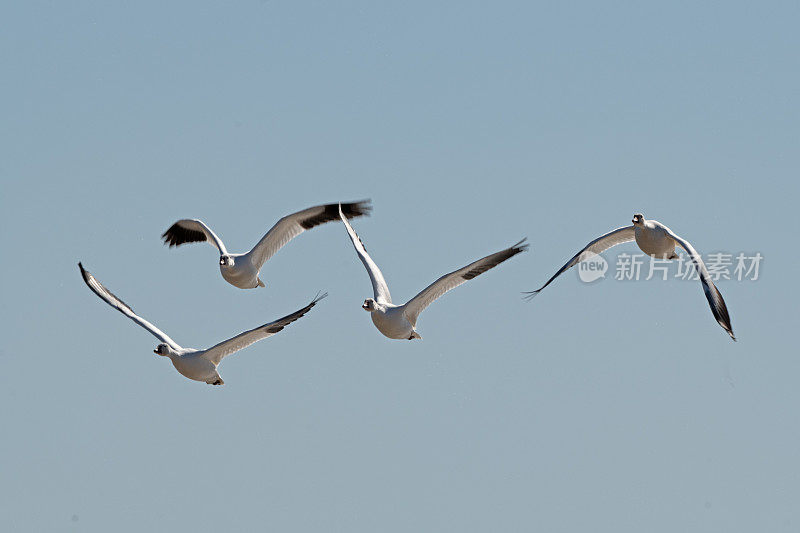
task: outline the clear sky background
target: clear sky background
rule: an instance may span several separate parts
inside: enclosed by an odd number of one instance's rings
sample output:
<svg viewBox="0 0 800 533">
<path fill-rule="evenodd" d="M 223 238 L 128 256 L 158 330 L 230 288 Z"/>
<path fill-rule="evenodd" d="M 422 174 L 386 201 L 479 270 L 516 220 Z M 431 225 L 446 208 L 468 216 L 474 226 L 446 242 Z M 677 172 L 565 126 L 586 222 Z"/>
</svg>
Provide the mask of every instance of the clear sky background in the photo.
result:
<svg viewBox="0 0 800 533">
<path fill-rule="evenodd" d="M 800 165 L 800 8 L 796 2 L 404 3 L 267 1 L 244 3 L 7 2 L 0 9 L 0 107 L 2 290 L 0 517 L 8 531 L 491 531 L 725 532 L 796 531 L 800 528 L 800 364 L 796 347 L 798 254 L 795 216 Z M 246 251 L 281 216 L 317 203 L 372 198 L 374 216 L 353 223 L 401 302 L 444 273 L 528 236 L 532 249 L 443 297 L 420 317 L 421 342 L 390 341 L 379 334 L 360 305 L 372 291 L 341 224 L 324 225 L 291 242 L 261 271 L 267 289 L 241 291 L 222 281 L 213 249 L 203 244 L 167 250 L 158 237 L 176 218 L 199 217 L 210 224 L 232 251 Z M 590 239 L 624 224 L 638 211 L 667 224 L 702 252 L 761 253 L 764 257 L 759 281 L 719 281 L 739 342 L 734 344 L 712 318 L 699 284 L 681 280 L 583 283 L 570 271 L 529 304 L 519 294 L 537 287 Z M 158 341 L 91 294 L 78 275 L 79 260 L 114 292 L 184 346 L 202 348 L 302 307 L 320 289 L 331 295 L 299 322 L 222 362 L 223 388 L 186 380 L 152 351 Z M 637 250 L 631 243 L 606 256 Z"/>
</svg>

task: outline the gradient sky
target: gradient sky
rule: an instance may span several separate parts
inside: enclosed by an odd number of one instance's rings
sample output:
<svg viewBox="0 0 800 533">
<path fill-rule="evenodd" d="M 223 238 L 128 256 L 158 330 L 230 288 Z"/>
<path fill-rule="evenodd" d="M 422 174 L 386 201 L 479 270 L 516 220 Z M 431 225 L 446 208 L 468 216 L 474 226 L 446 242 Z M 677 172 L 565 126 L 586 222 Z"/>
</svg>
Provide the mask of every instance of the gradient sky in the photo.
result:
<svg viewBox="0 0 800 533">
<path fill-rule="evenodd" d="M 0 9 L 0 112 L 0 234 L 4 243 L 0 398 L 4 407 L 0 470 L 0 517 L 13 531 L 459 531 L 727 532 L 796 531 L 800 528 L 800 393 L 796 342 L 799 251 L 794 213 L 800 187 L 800 43 L 798 2 L 406 3 L 345 2 L 137 3 L 5 2 Z M 289 243 L 261 272 L 268 288 L 243 292 L 225 283 L 207 244 L 167 250 L 158 237 L 176 218 L 202 217 L 234 251 L 246 251 L 282 215 L 317 203 L 372 198 L 374 216 L 353 223 L 401 302 L 444 273 L 528 236 L 532 249 L 448 294 L 420 316 L 421 342 L 390 341 L 379 334 L 359 304 L 372 292 L 341 223 L 322 226 Z M 537 287 L 590 239 L 629 222 L 634 212 L 662 221 L 706 253 L 760 252 L 764 257 L 759 281 L 719 281 L 739 342 L 733 343 L 713 319 L 697 281 L 582 282 L 570 271 L 529 304 L 519 294 Z M 331 293 L 306 318 L 222 362 L 223 388 L 188 381 L 152 351 L 158 341 L 95 297 L 79 279 L 79 260 L 114 292 L 184 346 L 202 348 L 300 308 L 320 289 Z M 636 251 L 631 243 L 605 255 Z"/>
</svg>

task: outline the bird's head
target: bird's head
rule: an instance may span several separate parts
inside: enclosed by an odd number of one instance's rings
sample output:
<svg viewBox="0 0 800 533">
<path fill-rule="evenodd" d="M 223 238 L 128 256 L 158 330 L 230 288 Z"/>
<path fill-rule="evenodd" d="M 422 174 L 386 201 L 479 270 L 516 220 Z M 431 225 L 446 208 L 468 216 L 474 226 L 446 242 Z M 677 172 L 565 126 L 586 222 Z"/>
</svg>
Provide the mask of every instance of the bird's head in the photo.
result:
<svg viewBox="0 0 800 533">
<path fill-rule="evenodd" d="M 635 225 L 639 225 L 643 224 L 644 220 L 644 216 L 640 213 L 638 213 L 633 216 L 632 223 Z"/>
<path fill-rule="evenodd" d="M 167 344 L 162 343 L 158 345 L 156 349 L 154 351 L 155 354 L 162 356 L 168 356 L 170 353 L 170 349 Z"/>
<path fill-rule="evenodd" d="M 234 258 L 228 255 L 221 255 L 219 261 L 220 267 L 230 267 L 234 266 Z"/>
<path fill-rule="evenodd" d="M 376 310 L 376 304 L 375 300 L 371 298 L 367 298 L 362 305 L 362 308 L 368 312 L 372 312 Z"/>
</svg>

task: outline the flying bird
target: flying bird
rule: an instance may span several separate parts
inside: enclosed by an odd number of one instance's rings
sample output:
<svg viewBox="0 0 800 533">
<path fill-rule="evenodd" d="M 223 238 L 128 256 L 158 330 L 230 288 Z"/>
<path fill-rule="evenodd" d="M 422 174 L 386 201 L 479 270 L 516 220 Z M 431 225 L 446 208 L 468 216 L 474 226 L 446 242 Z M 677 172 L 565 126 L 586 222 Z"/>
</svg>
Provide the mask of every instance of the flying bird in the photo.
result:
<svg viewBox="0 0 800 533">
<path fill-rule="evenodd" d="M 531 299 L 567 270 L 578 263 L 594 254 L 598 254 L 616 245 L 635 240 L 639 248 L 646 254 L 659 259 L 675 259 L 679 257 L 675 250 L 677 245 L 689 255 L 697 272 L 713 315 L 721 327 L 736 341 L 732 328 L 729 314 L 724 299 L 714 284 L 699 254 L 689 242 L 676 234 L 666 226 L 658 221 L 645 219 L 642 214 L 634 214 L 631 226 L 622 227 L 605 234 L 591 242 L 575 255 L 540 288 L 534 291 L 526 292 L 526 298 Z"/>
<path fill-rule="evenodd" d="M 153 352 L 158 355 L 168 357 L 177 371 L 189 379 L 213 385 L 225 384 L 218 372 L 218 366 L 223 358 L 236 352 L 258 341 L 278 333 L 286 326 L 302 317 L 327 294 L 318 295 L 305 307 L 284 317 L 240 334 L 205 350 L 199 350 L 181 347 L 167 335 L 151 323 L 139 316 L 125 303 L 106 288 L 89 272 L 84 269 L 81 263 L 78 263 L 82 277 L 91 290 L 107 303 L 144 328 L 161 341 Z"/>
<path fill-rule="evenodd" d="M 265 287 L 264 283 L 259 276 L 260 271 L 266 261 L 293 238 L 316 226 L 338 219 L 338 204 L 336 203 L 316 206 L 285 216 L 278 221 L 249 252 L 241 254 L 229 253 L 220 238 L 203 222 L 197 219 L 180 219 L 161 235 L 168 247 L 179 246 L 185 243 L 207 241 L 219 251 L 219 267 L 223 278 L 231 284 L 242 289 Z M 369 200 L 341 204 L 345 217 L 352 218 L 368 215 L 371 209 Z"/>
<path fill-rule="evenodd" d="M 346 218 L 344 211 L 340 209 L 339 213 L 358 256 L 368 271 L 374 291 L 374 298 L 367 298 L 361 308 L 371 313 L 372 322 L 382 334 L 388 338 L 413 340 L 422 338 L 416 330 L 416 325 L 419 314 L 434 301 L 450 290 L 478 276 L 528 248 L 524 239 L 511 247 L 478 260 L 462 268 L 441 277 L 403 305 L 394 305 L 385 280 L 380 270 L 367 252 L 362 242 Z"/>
</svg>

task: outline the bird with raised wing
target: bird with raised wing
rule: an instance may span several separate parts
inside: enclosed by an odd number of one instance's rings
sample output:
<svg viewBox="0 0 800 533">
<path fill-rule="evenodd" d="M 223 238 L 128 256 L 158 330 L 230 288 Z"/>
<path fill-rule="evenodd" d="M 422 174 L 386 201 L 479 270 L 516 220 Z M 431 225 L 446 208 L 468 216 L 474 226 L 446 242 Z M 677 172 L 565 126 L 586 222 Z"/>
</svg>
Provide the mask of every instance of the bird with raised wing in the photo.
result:
<svg viewBox="0 0 800 533">
<path fill-rule="evenodd" d="M 524 293 L 527 299 L 532 299 L 560 275 L 571 267 L 592 256 L 619 244 L 634 241 L 644 253 L 658 259 L 677 259 L 676 246 L 682 248 L 689 256 L 698 274 L 713 315 L 719 324 L 735 342 L 729 314 L 723 297 L 714 284 L 700 255 L 687 240 L 683 239 L 666 226 L 658 221 L 645 219 L 642 214 L 637 213 L 633 216 L 632 225 L 616 229 L 592 241 L 576 254 L 541 287 L 537 290 Z"/>
<path fill-rule="evenodd" d="M 218 367 L 223 358 L 236 352 L 258 341 L 278 333 L 286 326 L 302 317 L 327 294 L 318 295 L 305 307 L 282 318 L 242 333 L 205 350 L 199 350 L 181 347 L 167 335 L 148 321 L 134 313 L 133 309 L 112 293 L 89 272 L 84 269 L 81 263 L 78 263 L 82 277 L 91 290 L 107 303 L 154 335 L 161 342 L 154 351 L 157 355 L 168 357 L 177 371 L 189 379 L 213 385 L 225 384 L 218 372 Z"/>
<path fill-rule="evenodd" d="M 228 252 L 222 241 L 203 221 L 196 219 L 180 219 L 162 234 L 164 241 L 170 248 L 186 243 L 207 241 L 219 251 L 219 268 L 224 279 L 231 284 L 242 289 L 266 287 L 258 275 L 265 262 L 292 239 L 305 231 L 339 218 L 338 203 L 315 206 L 283 217 L 271 228 L 249 252 L 238 254 Z M 345 217 L 352 218 L 368 215 L 371 209 L 368 199 L 363 201 L 341 204 Z"/>
<path fill-rule="evenodd" d="M 367 270 L 373 286 L 374 298 L 367 298 L 361 307 L 370 313 L 373 322 L 377 329 L 385 336 L 392 339 L 405 339 L 410 340 L 422 338 L 416 330 L 417 320 L 421 312 L 437 299 L 450 290 L 478 276 L 528 248 L 525 239 L 508 248 L 485 257 L 441 277 L 403 305 L 394 305 L 385 280 L 380 270 L 367 252 L 361 240 L 353 229 L 342 210 L 340 210 L 340 217 L 345 226 L 357 254 Z"/>
</svg>

